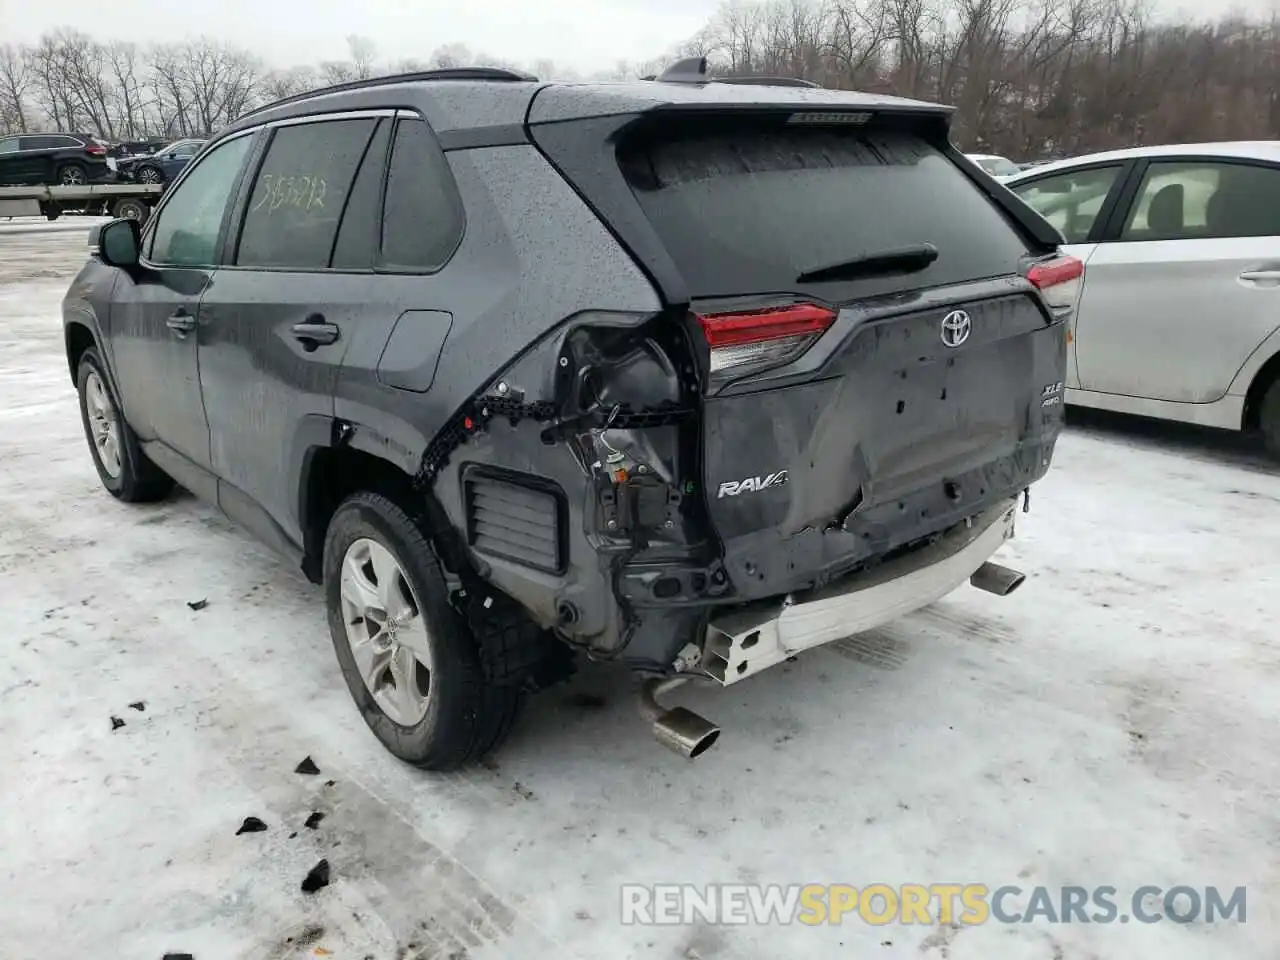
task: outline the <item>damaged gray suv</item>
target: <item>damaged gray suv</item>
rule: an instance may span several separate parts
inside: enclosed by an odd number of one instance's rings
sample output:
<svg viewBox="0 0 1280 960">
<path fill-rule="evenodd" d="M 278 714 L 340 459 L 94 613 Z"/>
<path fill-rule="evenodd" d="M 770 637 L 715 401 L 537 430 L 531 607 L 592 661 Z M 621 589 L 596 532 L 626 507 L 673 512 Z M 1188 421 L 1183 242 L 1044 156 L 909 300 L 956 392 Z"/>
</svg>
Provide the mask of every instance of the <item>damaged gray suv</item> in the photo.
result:
<svg viewBox="0 0 1280 960">
<path fill-rule="evenodd" d="M 657 699 L 679 681 L 733 685 L 803 650 L 891 620 L 968 582 L 1005 595 L 1023 576 L 988 560 L 1013 531 L 1017 500 L 1048 468 L 1061 424 L 1067 320 L 1081 291 L 1083 265 L 1059 253 L 1057 232 L 952 146 L 946 107 L 778 82 L 712 80 L 703 61 L 684 61 L 652 81 L 557 84 L 498 69 L 443 70 L 344 84 L 262 107 L 216 137 L 173 184 L 146 225 L 123 219 L 94 229 L 89 260 L 64 299 L 66 350 L 93 459 L 105 489 L 125 502 L 162 499 L 175 482 L 213 503 L 322 584 L 338 661 L 360 712 L 385 748 L 412 764 L 442 770 L 475 760 L 506 736 L 527 693 L 567 676 L 576 654 L 623 663 L 643 678 L 640 704 L 663 743 L 694 757 L 718 737 L 713 723 Z"/>
</svg>

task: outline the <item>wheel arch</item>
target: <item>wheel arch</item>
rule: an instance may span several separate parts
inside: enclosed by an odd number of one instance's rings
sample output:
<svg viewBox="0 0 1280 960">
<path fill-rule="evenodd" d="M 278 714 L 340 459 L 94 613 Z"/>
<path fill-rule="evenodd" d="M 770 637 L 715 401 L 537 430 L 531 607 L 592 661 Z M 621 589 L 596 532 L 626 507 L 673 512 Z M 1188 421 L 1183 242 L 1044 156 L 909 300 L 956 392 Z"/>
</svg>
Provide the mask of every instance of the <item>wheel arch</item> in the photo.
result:
<svg viewBox="0 0 1280 960">
<path fill-rule="evenodd" d="M 88 322 L 79 318 L 68 320 L 64 326 L 64 340 L 70 378 L 74 384 L 77 380 L 79 365 L 84 352 L 90 348 L 96 348 L 101 358 L 102 352 L 96 332 Z"/>
<path fill-rule="evenodd" d="M 1254 376 L 1246 392 L 1243 408 L 1241 428 L 1246 431 L 1259 429 L 1261 425 L 1259 420 L 1262 401 L 1268 390 L 1280 377 L 1280 350 L 1276 350 L 1261 366 Z"/>
<path fill-rule="evenodd" d="M 365 491 L 384 495 L 416 518 L 420 511 L 414 508 L 423 498 L 414 489 L 412 475 L 392 461 L 353 444 L 341 441 L 337 443 L 308 445 L 301 454 L 297 508 L 303 542 L 303 573 L 312 583 L 321 584 L 324 543 L 329 524 L 339 505 L 349 496 L 357 492 Z M 338 435 L 346 428 L 335 423 L 334 430 Z"/>
</svg>

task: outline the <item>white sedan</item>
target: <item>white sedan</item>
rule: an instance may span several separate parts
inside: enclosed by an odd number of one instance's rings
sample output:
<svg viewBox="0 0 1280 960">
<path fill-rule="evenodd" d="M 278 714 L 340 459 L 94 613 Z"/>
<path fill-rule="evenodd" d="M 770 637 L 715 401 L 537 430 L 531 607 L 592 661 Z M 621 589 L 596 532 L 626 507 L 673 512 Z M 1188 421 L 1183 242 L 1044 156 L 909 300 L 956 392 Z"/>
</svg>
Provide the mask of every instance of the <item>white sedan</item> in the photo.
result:
<svg viewBox="0 0 1280 960">
<path fill-rule="evenodd" d="M 967 158 L 975 163 L 996 180 L 1005 181 L 1018 174 L 1021 168 L 1006 157 L 986 154 L 966 154 Z"/>
<path fill-rule="evenodd" d="M 1280 142 L 1246 142 L 1136 148 L 1079 157 L 1033 168 L 1003 182 L 1063 233 L 1067 251 L 1086 263 L 1085 281 L 1070 337 L 1067 403 L 1236 430 L 1260 430 L 1270 451 L 1280 457 Z"/>
</svg>

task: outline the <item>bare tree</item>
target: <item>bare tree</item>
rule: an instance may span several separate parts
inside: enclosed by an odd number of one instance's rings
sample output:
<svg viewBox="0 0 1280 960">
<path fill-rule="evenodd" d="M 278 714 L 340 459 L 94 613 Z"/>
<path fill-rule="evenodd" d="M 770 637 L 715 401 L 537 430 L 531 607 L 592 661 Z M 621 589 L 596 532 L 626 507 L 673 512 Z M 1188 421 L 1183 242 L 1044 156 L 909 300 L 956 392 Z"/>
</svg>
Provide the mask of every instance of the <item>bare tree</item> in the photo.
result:
<svg viewBox="0 0 1280 960">
<path fill-rule="evenodd" d="M 18 132 L 28 132 L 28 110 L 27 98 L 33 77 L 29 67 L 29 56 L 23 48 L 10 44 L 0 45 L 0 130 L 12 130 Z"/>
</svg>

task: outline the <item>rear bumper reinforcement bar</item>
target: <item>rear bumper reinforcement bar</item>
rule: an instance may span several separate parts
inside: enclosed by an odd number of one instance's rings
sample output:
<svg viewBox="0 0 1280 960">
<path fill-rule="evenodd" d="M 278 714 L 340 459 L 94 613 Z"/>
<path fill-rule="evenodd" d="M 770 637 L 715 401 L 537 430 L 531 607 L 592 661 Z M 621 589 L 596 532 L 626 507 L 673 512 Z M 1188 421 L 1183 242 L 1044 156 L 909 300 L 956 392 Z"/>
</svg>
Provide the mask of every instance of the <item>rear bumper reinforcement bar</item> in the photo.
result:
<svg viewBox="0 0 1280 960">
<path fill-rule="evenodd" d="M 1013 533 L 1017 500 L 1009 500 L 974 517 L 971 525 L 954 528 L 933 544 L 859 573 L 797 602 L 791 599 L 761 603 L 710 619 L 700 667 L 724 685 L 736 682 L 781 662 L 801 651 L 872 629 L 938 600 L 970 579 Z"/>
</svg>

